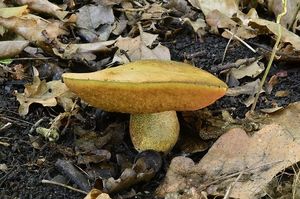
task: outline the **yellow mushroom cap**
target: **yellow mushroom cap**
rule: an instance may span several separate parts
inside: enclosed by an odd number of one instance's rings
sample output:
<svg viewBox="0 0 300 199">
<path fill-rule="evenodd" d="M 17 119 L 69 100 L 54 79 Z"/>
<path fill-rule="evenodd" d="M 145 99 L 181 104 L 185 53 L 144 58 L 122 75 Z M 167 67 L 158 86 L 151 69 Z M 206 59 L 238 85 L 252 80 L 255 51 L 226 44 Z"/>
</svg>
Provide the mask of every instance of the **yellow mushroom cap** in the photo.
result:
<svg viewBox="0 0 300 199">
<path fill-rule="evenodd" d="M 180 111 L 196 110 L 208 106 L 224 95 L 227 89 L 227 85 L 222 81 L 208 72 L 184 63 L 172 61 L 154 60 L 140 60 L 116 67 L 110 68 L 95 72 L 89 73 L 67 73 L 63 74 L 64 81 L 68 88 L 84 100 L 93 106 L 107 111 L 129 113 L 150 113 L 175 110 Z"/>
</svg>

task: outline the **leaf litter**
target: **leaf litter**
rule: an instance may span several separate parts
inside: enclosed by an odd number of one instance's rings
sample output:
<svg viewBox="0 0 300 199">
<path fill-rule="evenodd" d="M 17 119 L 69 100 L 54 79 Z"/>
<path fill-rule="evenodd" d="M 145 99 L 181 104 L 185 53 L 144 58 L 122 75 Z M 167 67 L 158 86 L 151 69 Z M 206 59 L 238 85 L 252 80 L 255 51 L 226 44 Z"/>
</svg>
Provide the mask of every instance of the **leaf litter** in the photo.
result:
<svg viewBox="0 0 300 199">
<path fill-rule="evenodd" d="M 46 0 L 19 0 L 12 4 L 5 2 L 0 4 L 0 58 L 11 58 L 9 62 L 0 62 L 0 82 L 11 82 L 8 77 L 18 81 L 28 81 L 28 77 L 32 76 L 31 84 L 23 84 L 24 91 L 14 84 L 3 86 L 7 92 L 16 87 L 15 95 L 19 103 L 19 114 L 26 118 L 36 112 L 36 103 L 44 106 L 51 117 L 50 123 L 37 126 L 35 137 L 26 133 L 30 143 L 37 144 L 36 138 L 39 134 L 52 142 L 65 157 L 72 157 L 71 153 L 64 151 L 63 146 L 57 146 L 56 140 L 63 141 L 69 133 L 74 133 L 75 139 L 71 139 L 76 156 L 73 161 L 84 171 L 88 171 L 91 183 L 101 176 L 101 186 L 96 185 L 85 198 L 115 198 L 119 193 L 133 197 L 139 195 L 137 185 L 153 182 L 159 187 L 156 193 L 167 198 L 200 198 L 209 195 L 242 198 L 259 198 L 267 194 L 277 174 L 299 161 L 298 148 L 299 127 L 297 122 L 290 122 L 299 120 L 299 102 L 285 107 L 298 90 L 294 85 L 290 88 L 280 86 L 293 74 L 289 72 L 283 76 L 277 72 L 275 68 L 261 98 L 259 110 L 268 114 L 268 118 L 254 119 L 247 115 L 237 116 L 237 109 L 243 109 L 243 114 L 247 111 L 258 91 L 261 74 L 264 69 L 263 65 L 269 58 L 270 50 L 261 44 L 272 46 L 272 41 L 277 35 L 277 24 L 272 21 L 269 13 L 261 13 L 262 8 L 277 15 L 282 11 L 281 1 L 276 0 L 251 2 L 227 0 L 226 1 L 178 0 L 167 2 L 107 0 L 96 0 L 91 4 L 80 4 L 76 2 L 69 2 L 58 5 Z M 172 153 L 165 158 L 172 160 L 162 183 L 155 180 L 154 176 L 161 175 L 162 171 L 153 164 L 161 165 L 157 153 L 145 153 L 139 156 L 127 149 L 122 149 L 127 134 L 126 121 L 113 121 L 101 134 L 91 122 L 95 117 L 89 106 L 83 101 L 74 101 L 74 97 L 60 80 L 52 80 L 52 74 L 60 78 L 62 71 L 90 71 L 142 59 L 176 59 L 176 51 L 181 49 L 181 60 L 203 66 L 225 79 L 230 87 L 224 101 L 230 102 L 230 106 L 218 102 L 215 106 L 222 109 L 218 111 L 207 109 L 182 114 L 182 121 L 186 124 L 182 130 L 184 134 Z M 276 53 L 276 66 L 285 61 L 296 60 L 299 53 L 299 1 L 287 1 L 288 14 L 281 19 L 282 31 L 281 44 Z M 216 51 L 194 52 L 187 55 L 186 47 L 180 45 L 179 40 L 173 38 L 179 33 L 185 36 L 184 43 L 194 37 L 194 42 L 185 45 L 191 48 L 200 41 L 204 47 L 211 34 L 226 38 L 227 47 L 213 46 L 214 50 L 220 49 L 219 55 Z M 21 58 L 48 60 L 47 55 L 60 61 L 51 61 L 61 70 L 56 70 L 45 78 L 39 75 L 34 67 L 41 71 L 41 66 L 32 66 Z M 255 47 L 256 53 L 251 56 L 255 61 L 248 62 L 249 56 L 230 58 L 234 48 L 242 44 Z M 189 158 L 180 155 L 184 154 L 192 158 L 199 153 L 205 154 L 198 163 Z M 37 149 L 42 151 L 48 141 L 40 140 Z M 285 105 L 276 103 L 280 97 Z M 33 69 L 33 75 L 28 73 L 28 67 Z M 114 171 L 116 166 L 123 168 L 118 172 Z M 262 42 L 261 38 L 267 39 L 270 43 Z M 73 125 L 86 128 L 78 130 Z M 156 161 L 148 163 L 151 158 Z M 81 183 L 75 180 L 74 184 Z"/>
</svg>

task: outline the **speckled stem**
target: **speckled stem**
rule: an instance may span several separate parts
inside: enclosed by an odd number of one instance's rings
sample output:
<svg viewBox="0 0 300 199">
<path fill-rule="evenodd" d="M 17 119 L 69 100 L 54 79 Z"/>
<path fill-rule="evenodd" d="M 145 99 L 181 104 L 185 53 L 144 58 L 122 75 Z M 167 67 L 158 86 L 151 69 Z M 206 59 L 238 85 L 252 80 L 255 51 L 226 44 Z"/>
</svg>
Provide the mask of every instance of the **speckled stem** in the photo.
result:
<svg viewBox="0 0 300 199">
<path fill-rule="evenodd" d="M 134 146 L 138 151 L 142 151 L 151 149 L 156 151 L 160 151 L 166 154 L 173 148 L 177 141 L 179 134 L 179 124 L 177 116 L 175 111 L 167 111 L 165 112 L 154 113 L 148 114 L 131 114 L 130 121 L 130 135 Z"/>
</svg>

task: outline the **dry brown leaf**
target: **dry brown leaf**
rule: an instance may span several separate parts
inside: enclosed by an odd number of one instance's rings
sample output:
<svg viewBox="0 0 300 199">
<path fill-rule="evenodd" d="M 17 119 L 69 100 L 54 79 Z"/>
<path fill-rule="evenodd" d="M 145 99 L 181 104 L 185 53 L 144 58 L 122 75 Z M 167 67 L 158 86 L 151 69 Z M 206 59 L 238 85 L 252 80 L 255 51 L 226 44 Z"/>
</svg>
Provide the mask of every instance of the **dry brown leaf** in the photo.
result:
<svg viewBox="0 0 300 199">
<path fill-rule="evenodd" d="M 132 61 L 144 59 L 155 59 L 170 60 L 170 53 L 168 48 L 161 45 L 159 45 L 153 49 L 148 48 L 146 45 L 152 45 L 154 36 L 148 36 L 151 33 L 147 33 L 148 38 L 144 37 L 145 41 L 141 36 L 138 36 L 134 38 L 130 38 L 128 37 L 124 38 L 120 37 L 116 41 L 115 47 L 116 46 L 121 50 L 126 52 L 129 57 Z M 121 63 L 125 63 L 129 62 L 125 55 L 120 54 L 116 54 L 114 60 L 121 61 Z"/>
<path fill-rule="evenodd" d="M 253 95 L 257 93 L 259 87 L 260 81 L 259 79 L 255 80 L 255 81 L 244 84 L 244 85 L 231 88 L 228 89 L 226 93 L 226 96 L 238 96 L 244 94 L 249 95 Z"/>
<path fill-rule="evenodd" d="M 123 1 L 125 0 L 91 0 L 97 4 L 99 4 L 103 6 L 110 6 L 114 5 L 119 4 Z"/>
<path fill-rule="evenodd" d="M 287 129 L 291 136 L 298 139 L 300 138 L 299 130 L 300 128 L 300 119 L 300 113 L 299 115 L 300 109 L 300 102 L 296 102 L 289 105 L 289 106 L 282 110 L 272 114 L 270 114 L 270 119 L 269 117 L 270 122 L 278 123 L 286 129 Z"/>
<path fill-rule="evenodd" d="M 264 19 L 252 19 L 249 23 L 250 27 L 258 29 L 262 34 L 270 33 L 269 32 L 278 36 L 278 24 L 274 22 L 269 21 Z M 282 32 L 281 41 L 292 44 L 292 45 L 296 50 L 300 50 L 300 37 L 297 35 L 287 30 L 286 28 L 282 27 Z"/>
<path fill-rule="evenodd" d="M 295 22 L 295 17 L 299 12 L 300 0 L 288 0 L 287 3 L 287 12 L 281 19 L 280 24 L 286 28 L 293 27 L 293 23 L 297 24 L 297 19 Z M 268 5 L 268 10 L 272 12 L 277 16 L 278 14 L 282 13 L 282 0 L 269 0 L 267 1 Z"/>
<path fill-rule="evenodd" d="M 0 58 L 4 58 L 13 57 L 16 55 L 17 55 L 23 51 L 23 49 L 29 45 L 29 41 L 0 41 Z"/>
<path fill-rule="evenodd" d="M 2 17 L 6 18 L 14 16 L 17 17 L 23 16 L 22 15 L 27 13 L 27 6 L 21 6 L 19 7 L 8 7 L 0 8 L 0 17 Z M 0 35 L 3 35 L 5 31 L 4 26 L 3 28 L 0 24 Z"/>
<path fill-rule="evenodd" d="M 16 7 L 10 7 L 4 8 L 0 8 L 0 16 L 6 18 L 14 16 L 18 17 L 22 16 L 22 15 L 27 13 L 27 7 L 29 6 L 25 5 L 24 6 Z"/>
<path fill-rule="evenodd" d="M 114 44 L 115 42 L 115 40 L 109 40 L 111 41 L 96 42 L 92 43 L 78 44 L 61 44 L 61 48 L 62 46 L 64 50 L 63 52 L 59 52 L 57 49 L 53 49 L 53 52 L 58 56 L 64 59 L 73 59 L 87 53 L 104 52 L 109 50 L 108 46 L 110 46 Z"/>
<path fill-rule="evenodd" d="M 43 105 L 44 106 L 56 106 L 57 104 L 57 99 L 55 98 L 62 96 L 66 93 L 69 92 L 67 86 L 66 88 L 65 84 L 60 81 L 51 81 L 47 83 L 45 81 L 41 81 L 38 76 L 38 73 L 36 69 L 34 69 L 34 79 L 32 84 L 29 84 L 25 85 L 24 93 L 16 93 L 17 100 L 18 100 L 20 104 L 19 109 L 19 114 L 21 115 L 25 115 L 27 114 L 29 110 L 29 106 L 33 103 L 39 103 Z"/>
<path fill-rule="evenodd" d="M 193 21 L 188 18 L 184 18 L 183 20 L 185 24 L 186 23 L 189 24 L 193 29 L 195 33 L 197 33 L 200 38 L 205 34 L 205 29 L 207 26 L 205 20 L 201 18 L 199 18 L 195 21 Z"/>
<path fill-rule="evenodd" d="M 218 10 L 214 10 L 210 12 L 209 12 L 206 17 L 206 21 L 208 25 L 212 28 L 213 32 L 218 34 L 219 33 L 218 28 L 226 28 L 231 29 L 237 26 L 237 23 L 234 21 L 229 17 L 222 13 Z"/>
<path fill-rule="evenodd" d="M 192 6 L 201 10 L 204 14 L 206 17 L 208 14 L 208 13 L 214 10 L 218 10 L 219 11 L 225 15 L 229 17 L 232 17 L 232 15 L 237 13 L 238 9 L 238 1 L 236 0 L 209 0 L 211 1 L 203 0 L 188 0 L 192 5 Z"/>
<path fill-rule="evenodd" d="M 246 77 L 246 76 L 254 78 L 256 77 L 263 72 L 265 68 L 263 63 L 257 60 L 249 65 L 242 65 L 238 68 L 232 68 L 230 71 L 231 75 L 236 79 L 240 79 Z M 236 63 L 237 63 L 243 60 L 237 60 Z"/>
<path fill-rule="evenodd" d="M 84 6 L 79 9 L 79 13 L 75 14 L 77 15 L 77 19 L 76 24 L 80 29 L 79 31 L 80 35 L 90 42 L 102 41 L 107 40 L 108 37 L 113 29 L 112 24 L 114 23 L 115 19 L 112 8 L 110 6 L 94 5 L 88 5 Z"/>
<path fill-rule="evenodd" d="M 60 7 L 46 0 L 16 0 L 16 3 L 20 5 L 28 5 L 29 9 L 30 9 L 37 12 L 44 13 L 54 16 L 61 20 L 63 20 L 68 13 L 67 11 L 63 11 Z"/>
<path fill-rule="evenodd" d="M 164 7 L 163 8 L 161 4 L 156 3 L 152 3 L 151 5 L 150 3 L 150 8 L 146 10 L 145 11 L 142 15 L 141 18 L 141 20 L 157 20 L 161 19 L 163 14 L 167 12 L 167 11 Z"/>
<path fill-rule="evenodd" d="M 50 43 L 56 41 L 56 44 L 58 44 L 57 37 L 60 35 L 67 34 L 66 30 L 65 30 L 61 27 L 61 23 L 57 22 L 50 22 L 36 16 L 32 15 L 25 15 L 21 17 L 12 17 L 6 18 L 0 17 L 0 25 L 20 35 L 26 39 L 32 42 L 34 42 L 38 45 L 43 48 L 47 48 L 49 44 Z"/>
<path fill-rule="evenodd" d="M 252 136 L 247 135 L 246 132 L 239 128 L 231 130 L 219 138 L 200 162 L 196 165 L 190 158 L 181 157 L 173 158 L 165 180 L 158 190 L 159 195 L 167 197 L 172 195 L 179 196 L 179 198 L 186 198 L 187 193 L 192 190 L 198 193 L 205 191 L 211 195 L 224 195 L 229 186 L 234 182 L 239 175 L 242 175 L 243 180 L 237 181 L 232 187 L 230 197 L 248 199 L 259 198 L 265 195 L 264 189 L 268 184 L 279 172 L 292 165 L 300 160 L 300 138 L 299 133 L 300 127 L 300 123 L 296 122 L 291 126 L 289 121 L 299 121 L 300 113 L 300 103 L 295 103 L 284 110 L 277 112 L 270 117 L 271 124 L 266 125 Z"/>
</svg>

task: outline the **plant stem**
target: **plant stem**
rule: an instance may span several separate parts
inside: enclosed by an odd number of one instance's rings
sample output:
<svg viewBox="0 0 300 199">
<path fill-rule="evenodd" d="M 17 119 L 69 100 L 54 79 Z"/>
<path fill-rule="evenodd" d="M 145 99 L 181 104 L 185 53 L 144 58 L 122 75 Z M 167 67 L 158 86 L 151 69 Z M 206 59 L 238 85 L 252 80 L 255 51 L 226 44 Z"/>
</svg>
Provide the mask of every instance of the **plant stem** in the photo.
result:
<svg viewBox="0 0 300 199">
<path fill-rule="evenodd" d="M 260 83 L 259 89 L 255 97 L 254 103 L 252 104 L 251 111 L 252 112 L 254 111 L 259 97 L 261 91 L 267 76 L 269 72 L 275 56 L 276 52 L 278 48 L 279 43 L 281 39 L 282 33 L 282 27 L 280 24 L 281 17 L 285 15 L 287 11 L 287 0 L 282 0 L 283 10 L 283 12 L 278 15 L 276 19 L 276 23 L 278 24 L 278 34 L 275 45 L 273 47 L 271 55 L 266 69 L 263 77 Z"/>
</svg>

